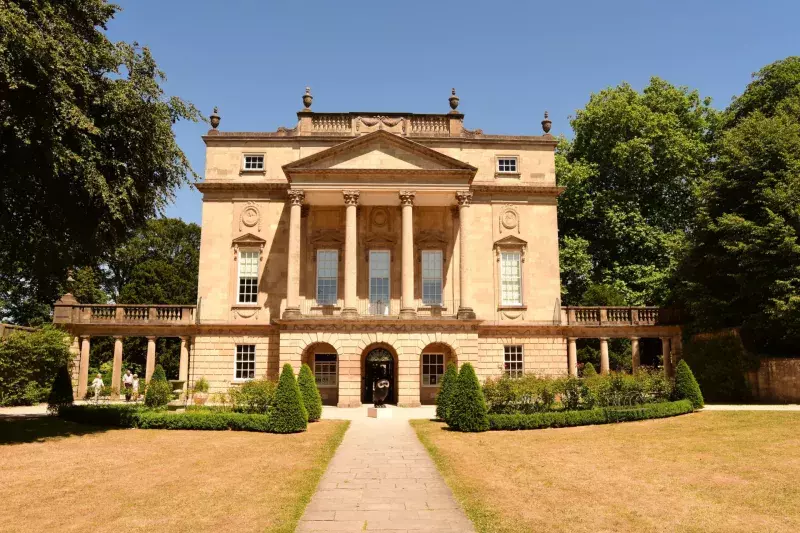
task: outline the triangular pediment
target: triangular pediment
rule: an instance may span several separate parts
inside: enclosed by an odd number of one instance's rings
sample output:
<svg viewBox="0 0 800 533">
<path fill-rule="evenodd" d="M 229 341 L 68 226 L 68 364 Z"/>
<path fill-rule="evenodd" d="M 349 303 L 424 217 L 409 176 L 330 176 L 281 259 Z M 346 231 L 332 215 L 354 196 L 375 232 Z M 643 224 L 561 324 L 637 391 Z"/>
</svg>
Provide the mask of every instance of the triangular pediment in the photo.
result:
<svg viewBox="0 0 800 533">
<path fill-rule="evenodd" d="M 527 245 L 527 241 L 513 235 L 509 235 L 494 242 L 495 247 L 521 247 Z"/>
<path fill-rule="evenodd" d="M 412 171 L 453 171 L 476 172 L 475 167 L 420 144 L 395 134 L 380 130 L 332 147 L 283 166 L 284 172 L 289 176 L 293 173 L 313 173 L 321 171 L 341 171 L 345 173 L 360 170 L 374 170 L 387 171 L 391 170 Z"/>
<path fill-rule="evenodd" d="M 232 240 L 232 245 L 244 245 L 265 244 L 266 240 L 251 233 L 247 233 L 243 235 Z"/>
</svg>

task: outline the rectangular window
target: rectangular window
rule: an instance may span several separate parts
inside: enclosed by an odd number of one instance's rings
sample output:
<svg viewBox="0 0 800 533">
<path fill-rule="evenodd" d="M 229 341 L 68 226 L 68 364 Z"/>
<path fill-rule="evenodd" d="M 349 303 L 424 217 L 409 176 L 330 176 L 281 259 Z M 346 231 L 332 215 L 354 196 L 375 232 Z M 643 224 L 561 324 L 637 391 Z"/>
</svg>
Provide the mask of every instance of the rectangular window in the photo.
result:
<svg viewBox="0 0 800 533">
<path fill-rule="evenodd" d="M 422 251 L 422 299 L 424 305 L 442 305 L 442 257 L 443 255 L 441 251 Z"/>
<path fill-rule="evenodd" d="M 336 354 L 315 354 L 314 367 L 315 381 L 318 386 L 322 387 L 337 386 L 337 358 Z"/>
<path fill-rule="evenodd" d="M 504 346 L 504 369 L 506 377 L 522 377 L 524 368 L 523 361 L 523 349 L 522 345 L 512 345 L 508 346 Z"/>
<path fill-rule="evenodd" d="M 235 373 L 234 380 L 244 380 L 253 379 L 255 376 L 255 345 L 251 344 L 245 345 L 237 345 L 236 348 Z"/>
<path fill-rule="evenodd" d="M 370 251 L 369 262 L 369 269 L 370 283 L 369 288 L 370 314 L 377 315 L 388 315 L 389 311 L 390 297 L 389 283 L 390 279 L 390 251 Z"/>
<path fill-rule="evenodd" d="M 259 171 L 264 169 L 264 155 L 244 155 L 243 162 L 243 170 L 248 171 Z"/>
<path fill-rule="evenodd" d="M 238 261 L 238 303 L 257 303 L 258 287 L 258 267 L 260 252 L 256 251 L 240 251 Z"/>
<path fill-rule="evenodd" d="M 520 252 L 501 252 L 501 301 L 502 305 L 522 305 L 521 292 L 521 256 Z"/>
<path fill-rule="evenodd" d="M 337 303 L 338 289 L 338 250 L 317 250 L 317 303 L 320 305 L 333 305 Z"/>
<path fill-rule="evenodd" d="M 423 360 L 422 369 L 422 385 L 439 385 L 444 372 L 444 354 L 433 354 L 423 353 L 422 356 Z"/>
<path fill-rule="evenodd" d="M 518 173 L 517 161 L 517 157 L 503 157 L 497 159 L 497 171 L 500 173 Z"/>
</svg>

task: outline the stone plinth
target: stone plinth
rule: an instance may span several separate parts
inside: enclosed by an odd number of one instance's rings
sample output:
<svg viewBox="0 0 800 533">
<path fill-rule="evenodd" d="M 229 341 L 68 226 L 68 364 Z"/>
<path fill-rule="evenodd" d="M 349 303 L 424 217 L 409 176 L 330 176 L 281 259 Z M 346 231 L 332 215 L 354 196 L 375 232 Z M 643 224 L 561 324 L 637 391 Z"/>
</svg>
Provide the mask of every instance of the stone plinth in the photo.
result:
<svg viewBox="0 0 800 533">
<path fill-rule="evenodd" d="M 392 418 L 392 410 L 386 407 L 382 408 L 369 407 L 368 410 L 368 417 L 380 419 L 388 419 Z"/>
</svg>

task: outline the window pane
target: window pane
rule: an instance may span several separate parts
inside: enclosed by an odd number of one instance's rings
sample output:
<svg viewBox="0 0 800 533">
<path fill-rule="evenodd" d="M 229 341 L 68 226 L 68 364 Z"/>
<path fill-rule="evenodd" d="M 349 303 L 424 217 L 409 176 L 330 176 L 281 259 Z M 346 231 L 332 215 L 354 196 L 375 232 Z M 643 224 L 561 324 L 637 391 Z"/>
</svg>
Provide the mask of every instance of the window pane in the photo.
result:
<svg viewBox="0 0 800 533">
<path fill-rule="evenodd" d="M 506 375 L 510 377 L 518 377 L 523 375 L 524 368 L 523 357 L 523 347 L 520 345 L 511 345 L 509 346 L 504 346 L 504 370 Z"/>
<path fill-rule="evenodd" d="M 338 250 L 319 250 L 317 253 L 317 303 L 325 305 L 332 305 L 337 302 L 338 292 Z"/>
<path fill-rule="evenodd" d="M 501 252 L 501 301 L 503 305 L 521 305 L 521 273 L 520 252 Z"/>
<path fill-rule="evenodd" d="M 335 386 L 337 383 L 337 358 L 336 354 L 315 354 L 314 367 L 315 380 L 318 386 Z"/>
<path fill-rule="evenodd" d="M 369 268 L 370 270 L 370 310 L 371 314 L 388 314 L 390 294 L 389 287 L 389 278 L 390 256 L 388 251 L 371 251 Z"/>
<path fill-rule="evenodd" d="M 442 302 L 442 271 L 443 255 L 441 251 L 422 251 L 422 294 L 423 304 L 428 305 L 440 305 Z"/>
<path fill-rule="evenodd" d="M 249 344 L 251 345 L 237 345 L 236 348 L 235 372 L 234 379 L 253 379 L 255 376 L 255 345 Z"/>
<path fill-rule="evenodd" d="M 260 252 L 256 251 L 240 251 L 238 261 L 238 274 L 239 278 L 238 289 L 238 303 L 256 303 L 258 291 L 258 268 Z"/>
<path fill-rule="evenodd" d="M 444 354 L 422 354 L 422 385 L 439 385 L 444 372 Z"/>
</svg>

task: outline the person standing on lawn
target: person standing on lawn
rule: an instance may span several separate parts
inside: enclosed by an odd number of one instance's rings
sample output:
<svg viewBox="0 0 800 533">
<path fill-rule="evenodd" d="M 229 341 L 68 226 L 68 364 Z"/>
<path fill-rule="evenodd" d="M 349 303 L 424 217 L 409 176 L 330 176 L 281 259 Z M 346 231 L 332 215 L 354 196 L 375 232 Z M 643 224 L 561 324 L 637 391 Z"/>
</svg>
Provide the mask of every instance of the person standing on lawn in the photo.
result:
<svg viewBox="0 0 800 533">
<path fill-rule="evenodd" d="M 133 396 L 134 401 L 138 401 L 139 391 L 139 381 L 138 374 L 133 374 L 132 386 L 132 390 Z"/>
<path fill-rule="evenodd" d="M 94 391 L 94 399 L 96 403 L 99 399 L 99 395 L 104 385 L 102 378 L 102 374 L 98 373 L 92 383 L 91 386 Z"/>
<path fill-rule="evenodd" d="M 123 378 L 123 382 L 125 390 L 125 396 L 126 402 L 129 402 L 131 397 L 133 385 L 133 376 L 130 370 L 131 369 L 127 369 L 125 374 Z"/>
</svg>

